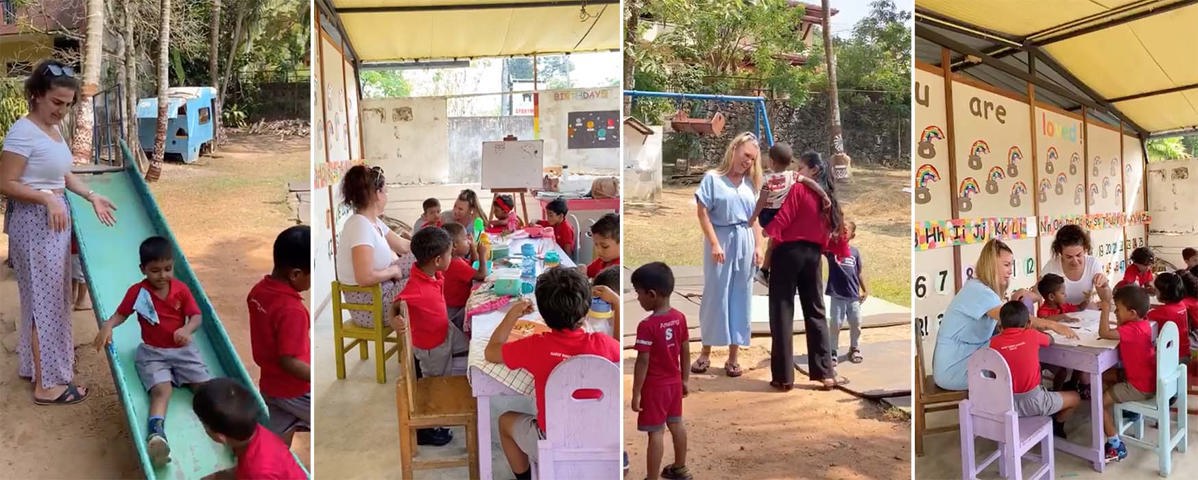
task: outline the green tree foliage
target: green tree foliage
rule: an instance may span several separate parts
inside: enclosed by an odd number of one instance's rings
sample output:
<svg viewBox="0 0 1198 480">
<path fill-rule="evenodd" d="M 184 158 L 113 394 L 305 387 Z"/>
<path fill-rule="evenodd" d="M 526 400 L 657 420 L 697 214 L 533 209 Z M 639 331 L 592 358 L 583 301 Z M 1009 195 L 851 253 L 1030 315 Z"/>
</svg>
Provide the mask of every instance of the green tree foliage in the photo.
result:
<svg viewBox="0 0 1198 480">
<path fill-rule="evenodd" d="M 1165 138 L 1159 138 L 1149 139 L 1146 145 L 1148 157 L 1148 161 L 1152 162 L 1183 159 L 1193 156 L 1187 150 L 1187 146 L 1181 137 L 1167 137 Z"/>
<path fill-rule="evenodd" d="M 910 12 L 899 10 L 894 0 L 875 0 L 870 3 L 871 10 L 869 15 L 857 22 L 851 37 L 837 41 L 837 68 L 839 88 L 844 92 L 839 96 L 849 107 L 866 101 L 881 102 L 901 108 L 904 112 L 909 111 L 911 67 L 910 51 L 911 45 Z"/>
<path fill-rule="evenodd" d="M 366 98 L 388 98 L 405 97 L 409 95 L 411 89 L 409 84 L 403 77 L 401 71 L 368 70 L 364 70 L 359 74 L 362 84 L 363 96 Z"/>
</svg>

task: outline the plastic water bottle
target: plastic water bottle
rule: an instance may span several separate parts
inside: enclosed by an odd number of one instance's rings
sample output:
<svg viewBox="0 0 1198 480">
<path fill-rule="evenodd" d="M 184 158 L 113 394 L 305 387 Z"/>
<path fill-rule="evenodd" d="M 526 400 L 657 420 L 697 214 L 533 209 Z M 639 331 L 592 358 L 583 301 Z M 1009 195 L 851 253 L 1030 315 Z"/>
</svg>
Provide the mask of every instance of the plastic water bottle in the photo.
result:
<svg viewBox="0 0 1198 480">
<path fill-rule="evenodd" d="M 522 259 L 522 280 L 528 282 L 535 281 L 536 275 L 536 247 L 530 243 L 523 244 L 521 249 Z"/>
</svg>

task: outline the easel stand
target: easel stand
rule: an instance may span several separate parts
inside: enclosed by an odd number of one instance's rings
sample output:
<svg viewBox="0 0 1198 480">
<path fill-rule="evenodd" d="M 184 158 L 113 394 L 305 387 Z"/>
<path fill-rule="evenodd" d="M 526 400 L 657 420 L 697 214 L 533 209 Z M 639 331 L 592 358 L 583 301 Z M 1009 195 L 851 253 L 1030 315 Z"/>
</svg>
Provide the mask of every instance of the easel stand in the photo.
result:
<svg viewBox="0 0 1198 480">
<path fill-rule="evenodd" d="M 491 193 L 498 194 L 507 193 L 519 195 L 519 202 L 523 215 L 522 219 L 525 225 L 529 225 L 530 221 L 527 210 L 526 201 L 526 194 L 529 193 L 529 189 L 525 188 L 507 188 L 499 189 L 491 189 Z M 488 220 L 492 220 L 492 214 L 488 212 Z"/>
</svg>

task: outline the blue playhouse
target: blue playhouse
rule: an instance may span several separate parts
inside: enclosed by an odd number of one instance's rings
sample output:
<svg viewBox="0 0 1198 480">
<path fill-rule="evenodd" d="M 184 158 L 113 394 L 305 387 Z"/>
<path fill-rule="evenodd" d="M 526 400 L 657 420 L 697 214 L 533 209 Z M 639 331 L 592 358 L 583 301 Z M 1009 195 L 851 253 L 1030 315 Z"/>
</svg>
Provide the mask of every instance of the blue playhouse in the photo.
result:
<svg viewBox="0 0 1198 480">
<path fill-rule="evenodd" d="M 168 89 L 167 128 L 165 143 L 166 157 L 177 157 L 186 163 L 193 163 L 198 159 L 202 147 L 214 140 L 214 108 L 216 93 L 212 87 L 177 87 Z M 155 136 L 158 105 L 157 97 L 140 99 L 137 106 L 139 141 L 146 155 L 152 154 Z"/>
</svg>

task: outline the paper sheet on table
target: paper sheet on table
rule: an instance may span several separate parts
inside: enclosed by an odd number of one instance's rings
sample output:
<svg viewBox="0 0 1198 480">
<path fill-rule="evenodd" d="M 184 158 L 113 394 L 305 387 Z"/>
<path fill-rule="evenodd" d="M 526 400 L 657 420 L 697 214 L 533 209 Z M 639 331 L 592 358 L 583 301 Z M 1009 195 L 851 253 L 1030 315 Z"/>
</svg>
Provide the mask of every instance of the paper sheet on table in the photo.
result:
<svg viewBox="0 0 1198 480">
<path fill-rule="evenodd" d="M 1066 315 L 1079 321 L 1064 323 L 1075 331 L 1079 338 L 1075 339 L 1069 339 L 1054 332 L 1048 332 L 1055 342 L 1062 345 L 1090 347 L 1097 348 L 1115 348 L 1119 343 L 1115 340 L 1100 339 L 1098 335 L 1098 323 L 1100 319 L 1100 312 L 1093 310 L 1079 312 Z"/>
</svg>

